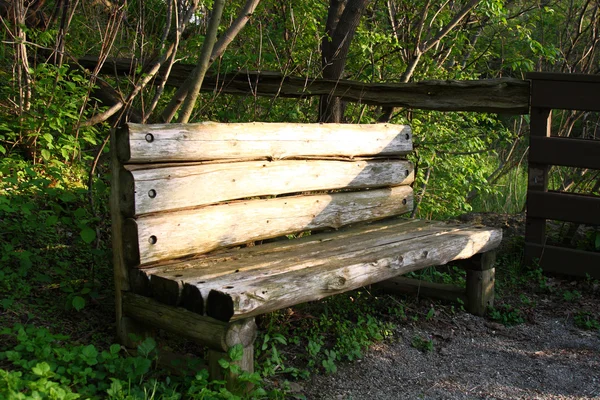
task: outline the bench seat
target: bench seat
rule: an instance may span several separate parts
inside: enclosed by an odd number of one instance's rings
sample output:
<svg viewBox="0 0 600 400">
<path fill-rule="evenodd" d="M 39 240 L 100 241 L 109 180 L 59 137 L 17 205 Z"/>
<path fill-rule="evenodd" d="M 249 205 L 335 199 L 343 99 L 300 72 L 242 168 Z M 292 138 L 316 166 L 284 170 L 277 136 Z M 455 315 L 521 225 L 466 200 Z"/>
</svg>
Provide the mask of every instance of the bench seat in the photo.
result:
<svg viewBox="0 0 600 400">
<path fill-rule="evenodd" d="M 196 258 L 138 270 L 138 287 L 141 294 L 148 295 L 165 304 L 176 306 L 226 322 L 250 317 L 383 281 L 393 277 L 430 266 L 441 265 L 457 259 L 465 259 L 497 247 L 501 240 L 501 231 L 480 226 L 399 218 L 395 218 L 329 232 L 321 233 L 296 239 L 279 241 L 251 247 L 237 248 L 204 255 Z"/>
</svg>

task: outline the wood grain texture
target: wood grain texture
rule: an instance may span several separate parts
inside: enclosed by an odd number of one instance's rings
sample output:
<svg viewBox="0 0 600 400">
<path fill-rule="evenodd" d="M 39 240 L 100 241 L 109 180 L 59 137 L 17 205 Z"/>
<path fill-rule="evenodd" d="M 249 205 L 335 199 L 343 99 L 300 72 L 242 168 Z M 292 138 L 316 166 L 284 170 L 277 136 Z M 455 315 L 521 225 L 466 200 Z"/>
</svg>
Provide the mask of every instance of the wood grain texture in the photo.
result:
<svg viewBox="0 0 600 400">
<path fill-rule="evenodd" d="M 589 276 L 596 279 L 600 279 L 600 253 L 547 245 L 541 245 L 525 242 L 525 260 L 532 260 L 532 264 L 526 264 L 541 268 L 545 271 L 555 273 L 573 276 L 585 277 Z"/>
<path fill-rule="evenodd" d="M 467 302 L 466 305 L 467 311 L 478 316 L 484 316 L 486 313 L 489 307 L 493 307 L 495 294 L 495 268 L 491 267 L 484 270 L 467 270 L 466 283 Z"/>
<path fill-rule="evenodd" d="M 252 318 L 229 324 L 176 307 L 169 306 L 147 297 L 123 291 L 123 308 L 126 315 L 143 323 L 175 333 L 194 340 L 212 349 L 226 351 L 231 347 L 239 343 L 244 346 L 248 346 L 253 343 L 256 337 L 256 326 Z"/>
<path fill-rule="evenodd" d="M 199 161 L 226 159 L 249 159 L 266 158 L 274 160 L 307 156 L 342 156 L 346 157 L 369 156 L 395 156 L 404 155 L 412 151 L 412 132 L 407 125 L 377 124 L 360 125 L 356 124 L 298 124 L 276 123 L 223 123 L 205 122 L 196 124 L 156 124 L 150 125 L 128 124 L 126 129 L 118 131 L 118 154 L 121 162 L 128 163 Z"/>
<path fill-rule="evenodd" d="M 221 253 L 190 261 L 144 270 L 147 274 L 177 281 L 179 285 L 196 287 L 207 302 L 205 310 L 209 315 L 225 320 L 250 316 L 339 293 L 428 266 L 444 264 L 455 259 L 463 259 L 494 248 L 500 243 L 502 231 L 464 225 L 431 223 L 425 221 L 397 219 L 370 224 L 337 232 L 318 234 L 310 237 Z"/>
<path fill-rule="evenodd" d="M 148 287 L 152 286 L 150 291 L 158 301 L 165 297 L 172 299 L 181 299 L 181 305 L 187 309 L 197 311 L 197 307 L 191 307 L 207 298 L 210 287 L 226 286 L 251 278 L 257 274 L 264 277 L 295 271 L 299 269 L 324 265 L 333 257 L 337 257 L 349 248 L 373 248 L 396 241 L 427 236 L 452 230 L 452 225 L 437 226 L 429 221 L 393 219 L 392 220 L 357 226 L 339 231 L 322 233 L 297 239 L 276 242 L 252 247 L 209 254 L 194 260 L 137 270 L 141 274 L 145 274 Z M 154 287 L 151 282 L 160 282 L 156 278 L 171 282 L 168 294 L 163 283 Z M 201 285 L 210 281 L 210 286 Z"/>
<path fill-rule="evenodd" d="M 551 165 L 559 165 L 573 167 L 600 169 L 600 140 L 584 139 L 578 139 L 562 137 L 542 137 L 530 136 L 529 162 L 534 164 Z"/>
<path fill-rule="evenodd" d="M 262 280 L 257 274 L 253 278 L 212 289 L 207 297 L 207 315 L 223 320 L 246 318 L 339 293 L 382 281 L 409 272 L 429 266 L 444 264 L 455 259 L 466 258 L 480 251 L 485 251 L 500 244 L 501 234 L 498 230 L 465 229 L 460 231 L 441 234 L 379 246 L 375 248 L 353 248 L 344 253 L 326 260 L 326 264 L 315 268 L 307 267 L 283 274 L 268 276 Z"/>
<path fill-rule="evenodd" d="M 344 101 L 388 107 L 403 107 L 417 109 L 430 109 L 442 111 L 471 111 L 518 114 L 527 114 L 529 109 L 529 81 L 509 78 L 462 81 L 426 81 L 406 83 L 369 83 L 345 80 L 331 80 L 302 76 L 292 76 L 270 71 L 239 71 L 231 73 L 205 76 L 201 91 L 213 92 L 217 89 L 220 93 L 253 96 L 267 96 L 297 98 L 325 95 L 339 97 Z M 111 74 L 128 75 L 136 70 L 137 61 L 130 58 L 109 58 L 102 64 L 100 74 Z M 165 85 L 177 87 L 181 86 L 196 65 L 177 63 L 173 67 Z M 78 59 L 79 64 L 92 70 L 98 65 L 98 58 L 94 56 L 86 56 Z M 159 71 L 158 78 L 164 77 L 164 71 Z M 568 78 L 571 74 L 562 74 Z"/>
<path fill-rule="evenodd" d="M 337 228 L 357 222 L 375 220 L 404 213 L 412 209 L 412 189 L 408 186 L 397 187 L 357 192 L 345 192 L 329 194 L 305 196 L 294 196 L 271 199 L 251 200 L 175 212 L 144 216 L 136 220 L 127 219 L 125 224 L 124 247 L 130 249 L 132 257 L 127 260 L 131 266 L 207 252 L 219 248 L 283 235 L 308 230 L 326 228 Z M 135 252 L 135 248 L 139 248 L 139 263 Z"/>
<path fill-rule="evenodd" d="M 340 189 L 361 189 L 412 184 L 414 177 L 413 167 L 410 162 L 401 160 L 372 160 L 350 161 L 322 160 L 282 160 L 280 161 L 258 161 L 182 166 L 136 170 L 124 174 L 121 184 L 121 210 L 123 214 L 131 217 L 143 214 L 210 204 L 231 200 L 252 197 Z"/>
</svg>

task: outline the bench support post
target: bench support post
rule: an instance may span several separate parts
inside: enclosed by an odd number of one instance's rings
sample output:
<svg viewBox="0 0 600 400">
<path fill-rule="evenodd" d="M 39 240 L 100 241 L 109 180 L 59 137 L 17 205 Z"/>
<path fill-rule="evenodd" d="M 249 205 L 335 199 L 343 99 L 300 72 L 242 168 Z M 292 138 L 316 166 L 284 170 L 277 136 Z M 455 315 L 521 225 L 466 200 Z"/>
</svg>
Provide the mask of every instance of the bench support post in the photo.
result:
<svg viewBox="0 0 600 400">
<path fill-rule="evenodd" d="M 494 298 L 495 272 L 494 264 L 495 260 L 495 251 L 488 251 L 488 252 L 476 255 L 469 259 L 467 263 L 463 264 L 467 274 L 466 279 L 467 311 L 475 315 L 481 316 L 485 315 L 487 308 L 493 306 Z"/>
<path fill-rule="evenodd" d="M 239 368 L 240 372 L 254 373 L 254 344 L 257 334 L 257 328 L 254 318 L 243 319 L 229 325 L 227 332 L 225 341 L 229 350 L 234 347 L 239 347 L 242 353 L 241 358 L 232 362 L 227 351 L 210 349 L 208 353 L 208 366 L 209 376 L 211 380 L 225 380 L 227 383 L 227 389 L 235 393 L 243 393 L 251 390 L 251 385 L 238 382 L 239 372 L 231 369 L 226 370 L 219 364 L 219 360 L 223 359 Z"/>
</svg>

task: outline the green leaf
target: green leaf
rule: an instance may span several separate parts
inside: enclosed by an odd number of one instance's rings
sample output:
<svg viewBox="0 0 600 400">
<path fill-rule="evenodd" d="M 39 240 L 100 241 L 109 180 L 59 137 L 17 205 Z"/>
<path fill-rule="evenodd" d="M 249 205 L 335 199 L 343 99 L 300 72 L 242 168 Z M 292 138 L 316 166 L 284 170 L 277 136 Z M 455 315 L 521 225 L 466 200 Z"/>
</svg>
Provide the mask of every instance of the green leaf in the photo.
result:
<svg viewBox="0 0 600 400">
<path fill-rule="evenodd" d="M 242 359 L 243 355 L 243 345 L 241 344 L 237 344 L 229 349 L 228 354 L 231 360 L 234 361 L 238 361 Z"/>
<path fill-rule="evenodd" d="M 595 246 L 596 250 L 600 250 L 600 232 L 598 232 L 597 234 L 596 232 L 595 242 Z"/>
<path fill-rule="evenodd" d="M 84 347 L 83 347 L 81 356 L 84 361 L 90 366 L 95 365 L 99 362 L 97 360 L 98 352 L 96 349 L 94 345 L 89 345 Z"/>
<path fill-rule="evenodd" d="M 74 211 L 74 216 L 79 219 L 82 219 L 86 217 L 87 213 L 85 209 L 81 207 Z"/>
<path fill-rule="evenodd" d="M 50 152 L 48 150 L 44 149 L 42 149 L 41 152 L 42 158 L 45 160 L 49 160 L 51 156 Z"/>
<path fill-rule="evenodd" d="M 36 366 L 32 368 L 32 372 L 36 375 L 43 377 L 46 377 L 51 375 L 51 369 L 49 364 L 45 362 L 41 362 L 41 363 L 36 364 Z"/>
<path fill-rule="evenodd" d="M 119 353 L 121 346 L 118 344 L 112 344 L 110 347 L 110 353 L 114 355 L 115 354 Z"/>
<path fill-rule="evenodd" d="M 0 153 L 5 154 L 6 154 L 6 151 L 5 146 L 4 148 L 1 144 L 0 146 Z"/>
<path fill-rule="evenodd" d="M 138 345 L 138 350 L 141 356 L 144 357 L 148 357 L 153 350 L 156 349 L 156 343 L 154 339 L 148 336 L 145 340 Z"/>
<path fill-rule="evenodd" d="M 55 225 L 58 221 L 58 219 L 59 219 L 57 215 L 52 215 L 48 217 L 45 222 L 46 226 L 51 226 Z"/>
<path fill-rule="evenodd" d="M 96 234 L 95 230 L 91 229 L 92 228 L 86 226 L 81 230 L 80 235 L 83 241 L 88 244 L 95 240 L 96 236 Z"/>
<path fill-rule="evenodd" d="M 72 305 L 75 309 L 75 310 L 79 311 L 85 307 L 85 299 L 80 296 L 75 296 L 72 300 Z"/>
</svg>

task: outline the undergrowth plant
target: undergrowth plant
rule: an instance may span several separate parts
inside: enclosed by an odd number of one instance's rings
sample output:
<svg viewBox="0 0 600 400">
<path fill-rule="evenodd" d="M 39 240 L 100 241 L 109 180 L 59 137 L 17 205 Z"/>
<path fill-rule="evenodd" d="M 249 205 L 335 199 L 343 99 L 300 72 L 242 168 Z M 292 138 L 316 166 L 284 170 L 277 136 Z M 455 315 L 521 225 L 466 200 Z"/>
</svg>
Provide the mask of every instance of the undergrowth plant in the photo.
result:
<svg viewBox="0 0 600 400">
<path fill-rule="evenodd" d="M 229 353 L 230 361 L 220 360 L 221 366 L 226 370 L 239 374 L 240 385 L 252 384 L 254 389 L 243 396 L 237 395 L 226 388 L 224 381 L 208 381 L 208 372 L 204 369 L 195 371 L 186 365 L 178 367 L 180 374 L 170 376 L 157 367 L 156 343 L 150 337 L 138 344 L 138 356 L 126 355 L 120 345 L 114 344 L 102 351 L 93 345 L 76 345 L 69 342 L 69 337 L 50 333 L 47 329 L 17 324 L 12 328 L 5 328 L 0 333 L 15 344 L 13 349 L 0 352 L 0 393 L 4 398 L 13 399 L 39 398 L 58 399 L 77 399 L 102 398 L 118 400 L 149 399 L 228 399 L 232 400 L 244 398 L 281 398 L 281 392 L 268 394 L 262 387 L 259 374 L 242 373 L 234 362 L 241 359 L 242 348 L 233 347 Z"/>
</svg>

